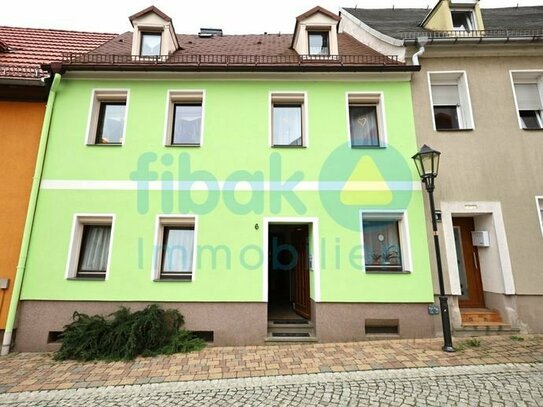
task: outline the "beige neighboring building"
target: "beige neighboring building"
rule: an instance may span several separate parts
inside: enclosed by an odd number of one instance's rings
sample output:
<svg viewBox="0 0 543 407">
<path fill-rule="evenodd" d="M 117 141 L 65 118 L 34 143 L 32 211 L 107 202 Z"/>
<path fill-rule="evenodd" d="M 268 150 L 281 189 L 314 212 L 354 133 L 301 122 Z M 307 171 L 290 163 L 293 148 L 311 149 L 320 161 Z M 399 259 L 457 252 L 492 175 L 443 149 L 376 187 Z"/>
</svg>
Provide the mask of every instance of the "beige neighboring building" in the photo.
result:
<svg viewBox="0 0 543 407">
<path fill-rule="evenodd" d="M 446 288 L 450 301 L 453 328 L 456 335 L 490 331 L 521 332 L 543 332 L 543 135 L 543 6 L 493 9 L 480 9 L 478 1 L 462 0 L 458 1 L 442 0 L 432 9 L 342 9 L 340 30 L 386 54 L 394 54 L 423 68 L 412 79 L 415 121 L 419 145 L 426 144 L 442 152 L 439 175 L 436 181 L 436 206 L 441 212 L 440 237 Z M 429 224 L 428 229 L 429 244 L 434 245 Z M 437 279 L 434 271 L 435 289 L 437 294 Z"/>
</svg>

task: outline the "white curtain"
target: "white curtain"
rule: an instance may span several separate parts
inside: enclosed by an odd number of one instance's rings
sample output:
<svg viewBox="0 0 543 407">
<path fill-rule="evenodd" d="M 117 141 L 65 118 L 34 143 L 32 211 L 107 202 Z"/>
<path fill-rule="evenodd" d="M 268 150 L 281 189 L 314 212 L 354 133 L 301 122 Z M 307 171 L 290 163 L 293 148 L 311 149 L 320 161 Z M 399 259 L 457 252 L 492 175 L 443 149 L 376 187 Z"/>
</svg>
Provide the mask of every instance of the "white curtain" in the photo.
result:
<svg viewBox="0 0 543 407">
<path fill-rule="evenodd" d="M 275 145 L 290 146 L 288 145 L 298 146 L 302 144 L 302 117 L 301 106 L 274 106 L 273 111 L 273 144 Z"/>
<path fill-rule="evenodd" d="M 193 229 L 170 228 L 165 230 L 164 249 L 163 247 L 164 252 L 162 268 L 162 272 L 188 272 L 192 271 L 193 255 L 194 233 Z"/>
<path fill-rule="evenodd" d="M 379 266 L 386 265 L 401 266 L 401 255 L 398 228 L 398 221 L 394 220 L 363 220 L 364 254 L 365 262 L 366 266 Z"/>
<path fill-rule="evenodd" d="M 84 231 L 84 247 L 82 247 L 82 255 L 80 265 L 80 271 L 101 271 L 105 272 L 107 267 L 108 256 L 111 230 L 111 226 L 102 226 L 86 225 Z"/>
<path fill-rule="evenodd" d="M 377 117 L 376 106 L 358 106 L 354 105 L 349 107 L 350 122 L 351 140 L 352 146 L 379 146 L 378 124 Z"/>
<path fill-rule="evenodd" d="M 202 111 L 202 105 L 175 105 L 175 120 L 173 140 L 173 144 L 199 144 L 200 142 Z"/>
</svg>

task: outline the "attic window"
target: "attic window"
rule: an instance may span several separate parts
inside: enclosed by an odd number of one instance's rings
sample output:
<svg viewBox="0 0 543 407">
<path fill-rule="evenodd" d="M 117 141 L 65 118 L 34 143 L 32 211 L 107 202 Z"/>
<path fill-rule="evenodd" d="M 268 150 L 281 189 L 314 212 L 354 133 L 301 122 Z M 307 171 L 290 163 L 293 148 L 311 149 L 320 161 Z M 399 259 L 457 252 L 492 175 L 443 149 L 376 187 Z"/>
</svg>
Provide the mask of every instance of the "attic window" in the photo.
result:
<svg viewBox="0 0 543 407">
<path fill-rule="evenodd" d="M 476 29 L 474 14 L 472 10 L 452 10 L 451 13 L 453 23 L 453 27 L 455 31 L 463 31 L 470 32 Z"/>
<path fill-rule="evenodd" d="M 327 56 L 330 55 L 329 40 L 329 32 L 325 31 L 308 31 L 309 49 L 309 55 L 323 55 Z"/>
<path fill-rule="evenodd" d="M 161 55 L 161 40 L 162 34 L 155 32 L 142 32 L 141 35 L 140 56 L 157 56 Z"/>
</svg>

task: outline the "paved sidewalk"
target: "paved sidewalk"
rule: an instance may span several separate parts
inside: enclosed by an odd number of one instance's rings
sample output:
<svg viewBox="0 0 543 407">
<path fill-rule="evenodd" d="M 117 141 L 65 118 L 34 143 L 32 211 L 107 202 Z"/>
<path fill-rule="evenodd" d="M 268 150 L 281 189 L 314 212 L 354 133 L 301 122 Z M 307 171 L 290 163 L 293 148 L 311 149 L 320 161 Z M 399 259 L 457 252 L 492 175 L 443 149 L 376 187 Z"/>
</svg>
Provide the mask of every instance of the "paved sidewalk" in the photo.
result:
<svg viewBox="0 0 543 407">
<path fill-rule="evenodd" d="M 261 406 L 429 406 L 543 406 L 543 364 L 501 364 L 493 365 L 407 369 L 280 376 L 240 379 L 223 379 L 207 381 L 150 384 L 83 389 L 11 393 L 0 394 L 0 406 L 40 407 L 69 406 L 79 407 L 102 406 L 131 407 L 137 405 L 150 405 L 191 407 L 224 406 L 232 407 Z"/>
<path fill-rule="evenodd" d="M 515 363 L 543 363 L 543 335 L 523 335 L 523 342 L 507 337 L 481 337 L 481 347 L 468 347 L 459 352 L 448 354 L 440 350 L 442 343 L 441 339 L 404 340 L 324 344 L 268 346 L 228 347 L 209 347 L 199 352 L 149 358 L 139 358 L 131 362 L 97 363 L 61 362 L 52 361 L 50 354 L 42 353 L 13 354 L 0 359 L 0 392 L 15 392 L 92 387 L 113 386 L 168 382 L 304 374 L 426 367 L 437 367 Z M 457 338 L 455 345 L 463 341 Z"/>
</svg>

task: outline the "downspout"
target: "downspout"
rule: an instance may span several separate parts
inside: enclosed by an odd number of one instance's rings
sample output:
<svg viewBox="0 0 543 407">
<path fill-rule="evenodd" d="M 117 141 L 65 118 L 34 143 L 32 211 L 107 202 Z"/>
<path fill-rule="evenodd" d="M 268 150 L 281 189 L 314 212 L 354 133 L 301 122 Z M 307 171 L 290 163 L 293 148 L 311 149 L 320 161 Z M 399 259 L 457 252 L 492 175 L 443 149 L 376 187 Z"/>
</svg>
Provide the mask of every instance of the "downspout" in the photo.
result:
<svg viewBox="0 0 543 407">
<path fill-rule="evenodd" d="M 11 346 L 13 329 L 18 307 L 25 270 L 31 234 L 33 226 L 44 163 L 45 154 L 48 141 L 51 118 L 57 91 L 61 78 L 61 74 L 55 73 L 50 90 L 46 107 L 37 155 L 36 163 L 31 190 L 22 240 L 20 253 L 8 315 L 1 351 L 1 355 L 4 356 L 8 354 Z"/>
<path fill-rule="evenodd" d="M 419 61 L 419 57 L 423 55 L 425 51 L 425 46 L 428 42 L 428 38 L 426 37 L 418 37 L 416 43 L 419 47 L 419 50 L 415 53 L 413 54 L 412 59 L 412 64 L 415 65 L 420 65 Z"/>
</svg>

